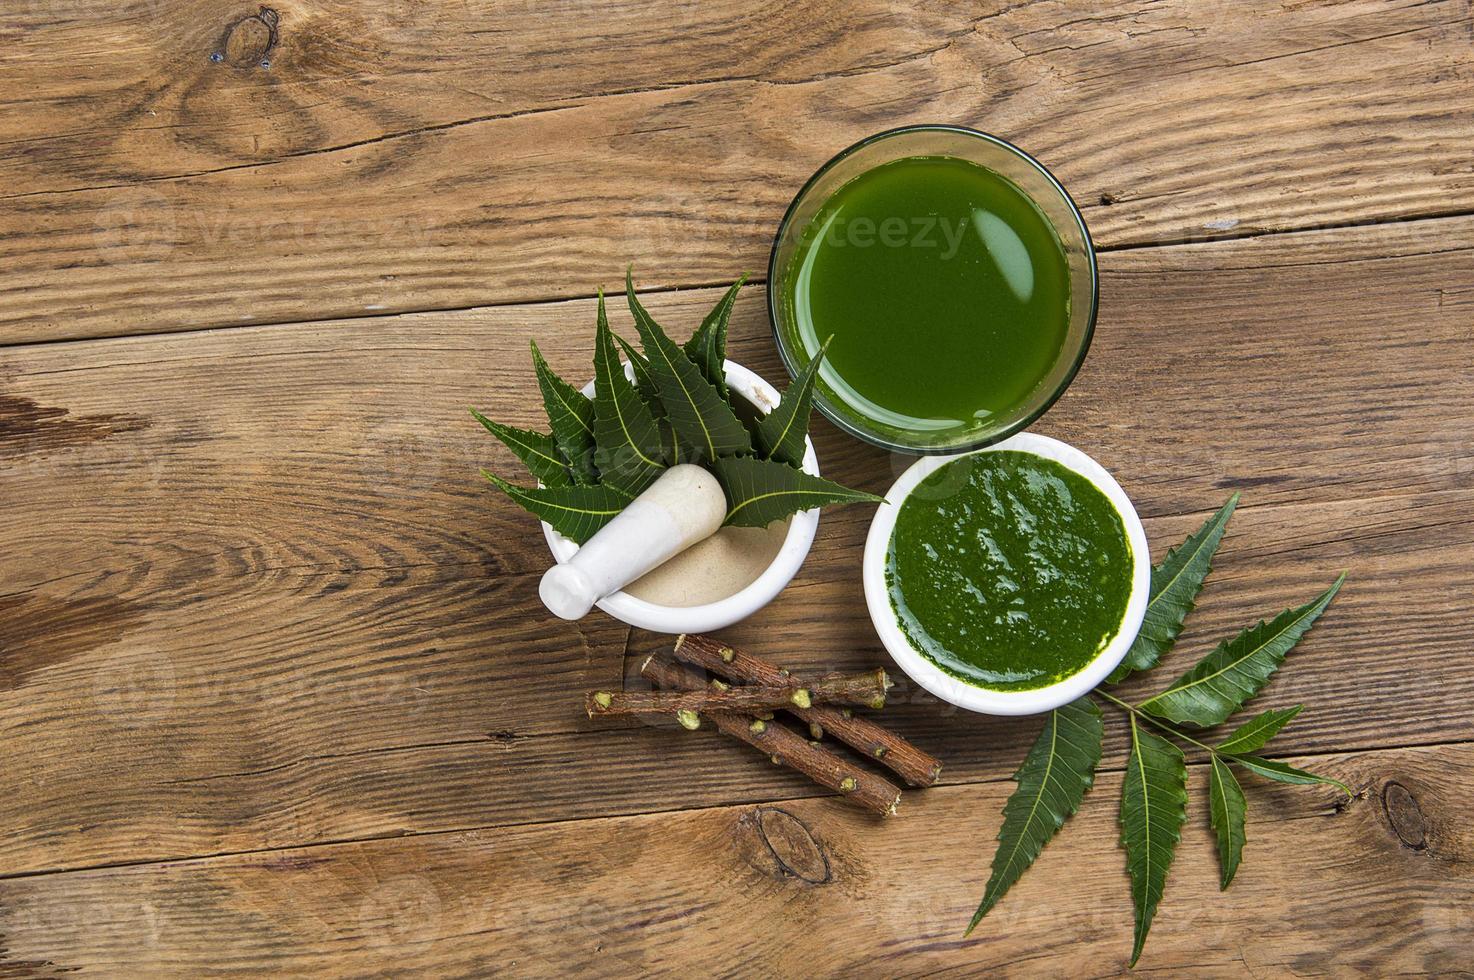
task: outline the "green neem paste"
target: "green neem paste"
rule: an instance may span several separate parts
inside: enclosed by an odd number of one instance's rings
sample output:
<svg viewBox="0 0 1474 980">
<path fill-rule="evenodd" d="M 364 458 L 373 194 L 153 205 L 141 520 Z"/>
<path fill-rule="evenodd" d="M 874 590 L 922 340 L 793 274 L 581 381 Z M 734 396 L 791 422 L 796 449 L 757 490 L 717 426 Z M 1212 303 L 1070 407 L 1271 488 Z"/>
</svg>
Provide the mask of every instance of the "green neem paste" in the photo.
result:
<svg viewBox="0 0 1474 980">
<path fill-rule="evenodd" d="M 964 456 L 929 474 L 901 504 L 888 550 L 886 582 L 903 631 L 917 651 L 948 673 L 977 686 L 997 690 L 1024 690 L 1048 686 L 1081 670 L 1107 646 L 1120 630 L 1132 585 L 1133 555 L 1120 514 L 1107 497 L 1092 482 L 1052 460 L 1027 452 L 1002 450 Z"/>
</svg>

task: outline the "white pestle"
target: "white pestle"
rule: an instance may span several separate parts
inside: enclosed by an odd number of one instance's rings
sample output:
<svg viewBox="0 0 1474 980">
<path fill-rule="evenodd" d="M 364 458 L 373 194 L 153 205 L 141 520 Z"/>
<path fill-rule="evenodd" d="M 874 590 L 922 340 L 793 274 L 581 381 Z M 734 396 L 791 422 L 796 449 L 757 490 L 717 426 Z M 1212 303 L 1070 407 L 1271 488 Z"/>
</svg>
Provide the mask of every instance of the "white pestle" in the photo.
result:
<svg viewBox="0 0 1474 980">
<path fill-rule="evenodd" d="M 538 593 L 547 608 L 562 619 L 578 620 L 588 613 L 599 599 L 619 590 L 686 549 L 715 533 L 723 523 L 727 507 L 725 494 L 716 478 L 703 467 L 680 463 L 670 468 L 592 537 L 566 562 L 550 567 L 541 580 Z"/>
</svg>

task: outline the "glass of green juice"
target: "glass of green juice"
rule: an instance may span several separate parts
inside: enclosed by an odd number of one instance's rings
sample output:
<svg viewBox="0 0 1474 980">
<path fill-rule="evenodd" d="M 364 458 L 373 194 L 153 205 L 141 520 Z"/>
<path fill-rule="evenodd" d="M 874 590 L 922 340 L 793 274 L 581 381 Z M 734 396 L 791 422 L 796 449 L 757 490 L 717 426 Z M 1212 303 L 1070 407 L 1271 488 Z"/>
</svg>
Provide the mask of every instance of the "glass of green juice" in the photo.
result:
<svg viewBox="0 0 1474 980">
<path fill-rule="evenodd" d="M 770 317 L 784 365 L 796 376 L 828 342 L 814 401 L 824 415 L 844 430 L 881 447 L 914 454 L 954 454 L 990 445 L 1024 429 L 1048 409 L 1072 381 L 1088 350 L 1098 306 L 1097 266 L 1089 232 L 1077 207 L 1059 182 L 1031 156 L 1000 138 L 958 126 L 922 125 L 889 130 L 862 140 L 832 158 L 803 186 L 787 210 L 772 248 L 767 283 Z"/>
</svg>

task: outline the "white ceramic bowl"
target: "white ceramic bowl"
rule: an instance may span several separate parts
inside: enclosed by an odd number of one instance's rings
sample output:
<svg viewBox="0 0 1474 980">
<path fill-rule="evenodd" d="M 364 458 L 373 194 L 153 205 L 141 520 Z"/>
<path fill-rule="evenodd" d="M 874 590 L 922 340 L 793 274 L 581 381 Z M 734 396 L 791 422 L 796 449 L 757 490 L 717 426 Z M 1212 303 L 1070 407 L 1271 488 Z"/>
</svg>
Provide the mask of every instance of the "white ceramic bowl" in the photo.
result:
<svg viewBox="0 0 1474 980">
<path fill-rule="evenodd" d="M 720 630 L 751 615 L 773 600 L 796 574 L 810 550 L 818 525 L 819 510 L 815 508 L 793 515 L 783 544 L 771 564 L 746 588 L 717 602 L 685 607 L 663 606 L 640 599 L 621 591 L 610 594 L 596 604 L 602 610 L 617 619 L 633 626 L 661 633 L 699 633 Z M 723 363 L 728 387 L 765 414 L 777 407 L 780 395 L 772 386 L 748 369 L 729 360 Z M 578 544 L 560 534 L 544 521 L 543 533 L 554 558 L 560 563 L 567 562 L 578 550 Z M 811 441 L 806 440 L 803 470 L 812 475 L 819 476 L 816 454 Z M 591 381 L 582 391 L 592 396 L 594 385 Z M 633 378 L 632 368 L 625 364 L 626 377 Z"/>
<path fill-rule="evenodd" d="M 969 454 L 920 458 L 899 478 L 886 495 L 887 502 L 879 507 L 868 533 L 863 562 L 863 586 L 870 615 L 884 645 L 898 666 L 915 682 L 940 699 L 969 710 L 996 715 L 1023 715 L 1047 711 L 1073 701 L 1099 684 L 1120 663 L 1138 633 L 1149 597 L 1151 566 L 1145 532 L 1129 498 L 1107 471 L 1086 454 L 1056 439 L 1023 432 L 977 452 L 1022 451 L 1053 460 L 1089 480 L 1108 497 L 1121 516 L 1133 557 L 1132 586 L 1119 632 L 1107 647 L 1081 671 L 1045 688 L 1016 691 L 996 691 L 977 687 L 950 675 L 915 650 L 901 628 L 886 583 L 887 550 L 900 506 L 922 480 L 948 463 Z"/>
</svg>

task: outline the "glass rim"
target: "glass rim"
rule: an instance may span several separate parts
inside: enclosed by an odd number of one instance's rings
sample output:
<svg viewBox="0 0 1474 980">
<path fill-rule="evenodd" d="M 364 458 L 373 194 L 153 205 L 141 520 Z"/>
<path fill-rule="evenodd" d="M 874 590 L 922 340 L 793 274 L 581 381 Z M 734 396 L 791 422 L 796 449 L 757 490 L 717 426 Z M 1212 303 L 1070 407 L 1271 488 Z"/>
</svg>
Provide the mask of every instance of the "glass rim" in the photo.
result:
<svg viewBox="0 0 1474 980">
<path fill-rule="evenodd" d="M 814 404 L 832 424 L 862 441 L 890 451 L 917 456 L 955 455 L 985 448 L 1025 430 L 1050 410 L 1073 382 L 1091 348 L 1099 307 L 1099 277 L 1095 245 L 1081 210 L 1062 183 L 1036 158 L 1007 140 L 967 126 L 939 123 L 906 125 L 877 132 L 845 147 L 818 168 L 802 185 L 786 209 L 771 245 L 765 289 L 770 326 L 781 361 L 792 380 L 800 372 L 778 323 L 776 287 L 778 254 L 797 209 L 820 179 L 855 152 L 876 143 L 914 132 L 941 132 L 979 139 L 1014 155 L 1038 173 L 1057 191 L 1081 231 L 1090 279 L 1090 304 L 1078 350 L 1054 390 L 1024 416 L 992 433 L 953 445 L 927 447 L 898 442 L 866 429 L 835 410 L 824 392 L 815 390 Z"/>
</svg>

